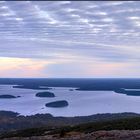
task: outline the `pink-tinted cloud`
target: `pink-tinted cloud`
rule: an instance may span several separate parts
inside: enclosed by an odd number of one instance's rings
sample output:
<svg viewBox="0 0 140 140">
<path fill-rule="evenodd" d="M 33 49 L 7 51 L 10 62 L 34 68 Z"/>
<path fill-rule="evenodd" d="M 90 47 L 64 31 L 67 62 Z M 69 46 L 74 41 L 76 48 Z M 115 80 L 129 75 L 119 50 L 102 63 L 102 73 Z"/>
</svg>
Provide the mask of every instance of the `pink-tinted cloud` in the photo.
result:
<svg viewBox="0 0 140 140">
<path fill-rule="evenodd" d="M 50 62 L 49 62 L 42 60 L 34 60 L 30 59 L 14 58 L 0 58 L 0 77 L 40 77 L 47 76 L 47 74 L 42 73 L 42 69 L 47 66 Z"/>
</svg>

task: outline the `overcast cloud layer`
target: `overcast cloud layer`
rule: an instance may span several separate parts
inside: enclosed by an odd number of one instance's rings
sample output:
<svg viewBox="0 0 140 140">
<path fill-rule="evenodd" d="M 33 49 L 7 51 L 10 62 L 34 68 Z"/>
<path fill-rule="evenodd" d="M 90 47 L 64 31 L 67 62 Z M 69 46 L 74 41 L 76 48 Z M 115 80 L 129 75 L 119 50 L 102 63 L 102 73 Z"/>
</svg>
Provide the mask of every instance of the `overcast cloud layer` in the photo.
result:
<svg viewBox="0 0 140 140">
<path fill-rule="evenodd" d="M 0 71 L 0 77 L 140 77 L 140 36 L 140 1 L 117 1 L 113 2 L 109 1 L 56 1 L 10 1 L 1 1 L 0 4 L 0 65 L 2 68 Z"/>
</svg>

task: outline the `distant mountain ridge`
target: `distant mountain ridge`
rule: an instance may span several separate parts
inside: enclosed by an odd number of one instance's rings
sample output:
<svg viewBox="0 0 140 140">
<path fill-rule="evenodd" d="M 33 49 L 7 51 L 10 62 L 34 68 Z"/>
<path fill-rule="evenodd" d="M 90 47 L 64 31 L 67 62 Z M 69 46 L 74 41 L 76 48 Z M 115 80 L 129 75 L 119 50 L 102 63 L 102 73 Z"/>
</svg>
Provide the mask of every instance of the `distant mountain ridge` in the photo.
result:
<svg viewBox="0 0 140 140">
<path fill-rule="evenodd" d="M 48 87 L 74 87 L 80 90 L 110 90 L 112 91 L 117 90 L 121 88 L 132 89 L 140 89 L 140 79 L 134 79 L 116 78 L 112 78 L 94 79 L 78 79 L 78 78 L 73 79 L 67 78 L 68 79 L 56 78 L 57 79 L 53 78 L 52 79 L 50 78 L 36 79 L 32 78 L 34 79 L 16 78 L 1 78 L 0 80 L 0 84 L 6 84 L 15 85 L 19 85 L 17 86 L 13 86 L 16 88 L 22 88 L 39 89 L 48 89 Z M 43 88 L 39 88 L 39 86 L 46 86 Z"/>
</svg>

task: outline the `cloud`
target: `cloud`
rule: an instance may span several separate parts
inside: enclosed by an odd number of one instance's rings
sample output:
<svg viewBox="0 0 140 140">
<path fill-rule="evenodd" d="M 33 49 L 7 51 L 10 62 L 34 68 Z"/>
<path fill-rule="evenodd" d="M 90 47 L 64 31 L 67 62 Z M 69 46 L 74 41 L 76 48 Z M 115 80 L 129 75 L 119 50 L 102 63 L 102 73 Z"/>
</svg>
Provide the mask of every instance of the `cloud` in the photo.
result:
<svg viewBox="0 0 140 140">
<path fill-rule="evenodd" d="M 112 63 L 102 62 L 98 60 L 90 62 L 88 62 L 86 61 L 86 64 L 84 60 L 82 61 L 76 61 L 72 62 L 64 63 L 51 64 L 46 67 L 44 67 L 43 72 L 48 74 L 48 77 L 53 78 L 81 78 L 79 77 L 86 78 L 106 78 L 110 77 L 115 78 L 125 77 L 134 78 L 134 77 L 136 78 L 140 76 L 139 71 L 140 67 L 138 64 L 140 63 L 135 64 L 120 62 L 116 63 Z M 127 69 L 131 69 L 130 71 Z"/>
<path fill-rule="evenodd" d="M 78 59 L 77 66 L 77 70 L 75 70 L 75 73 L 79 71 L 79 69 L 83 69 L 83 73 L 86 75 L 87 70 L 80 63 L 84 60 L 84 64 L 97 61 L 99 63 L 104 63 L 110 65 L 110 63 L 118 64 L 119 63 L 127 63 L 138 65 L 140 58 L 139 54 L 140 52 L 139 46 L 140 42 L 140 13 L 139 15 L 140 7 L 140 3 L 136 1 L 111 2 L 109 1 L 102 2 L 96 1 L 60 1 L 56 2 L 52 1 L 25 1 L 17 2 L 19 1 L 7 2 L 0 2 L 0 57 L 16 58 L 38 60 L 53 62 L 53 66 L 49 66 L 51 70 L 55 67 L 54 65 L 58 66 L 58 65 L 62 66 L 65 71 L 67 71 L 68 63 L 70 66 Z M 115 71 L 116 67 L 114 66 L 112 71 L 116 72 Z M 124 67 L 119 67 L 122 69 Z M 108 69 L 112 67 L 108 67 Z M 56 71 L 53 73 L 57 73 Z"/>
<path fill-rule="evenodd" d="M 1 66 L 0 73 L 0 77 L 14 77 L 12 78 L 19 77 L 43 77 L 48 75 L 43 73 L 42 72 L 43 68 L 52 63 L 52 62 L 41 60 L 39 60 L 35 59 L 37 60 L 18 58 L 1 57 L 0 58 L 0 68 Z"/>
</svg>

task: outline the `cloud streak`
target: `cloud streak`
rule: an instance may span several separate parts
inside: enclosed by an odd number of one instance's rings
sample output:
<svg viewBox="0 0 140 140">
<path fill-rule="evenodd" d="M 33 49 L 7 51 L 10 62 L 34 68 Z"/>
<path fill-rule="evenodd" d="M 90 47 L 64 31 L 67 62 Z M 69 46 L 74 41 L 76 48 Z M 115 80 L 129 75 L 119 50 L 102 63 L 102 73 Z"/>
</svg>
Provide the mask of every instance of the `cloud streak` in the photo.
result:
<svg viewBox="0 0 140 140">
<path fill-rule="evenodd" d="M 129 67 L 133 66 L 140 70 L 139 64 L 140 56 L 139 57 L 140 50 L 139 46 L 140 42 L 140 2 L 136 1 L 120 1 L 116 2 L 106 1 L 102 2 L 94 1 L 47 1 L 20 1 L 22 2 L 14 1 L 4 1 L 0 3 L 0 57 L 17 58 L 22 59 L 26 59 L 46 61 L 52 63 L 49 63 L 51 70 L 59 67 L 65 68 L 64 76 L 65 77 L 67 73 L 65 67 L 74 63 L 79 64 L 79 68 L 76 68 L 75 67 L 75 71 L 80 69 L 86 76 L 86 72 L 92 74 L 87 70 L 85 70 L 84 66 L 87 67 L 92 61 L 95 65 L 100 64 L 107 67 L 106 71 L 112 68 L 112 75 L 116 73 L 115 71 L 119 69 L 124 71 L 125 67 L 122 66 L 126 64 L 126 68 L 129 63 Z M 39 71 L 41 72 L 47 70 L 45 65 L 49 66 L 43 63 L 43 64 Z M 82 60 L 85 65 L 80 65 Z M 56 71 L 54 70 L 54 75 L 57 76 Z M 72 73 L 70 75 L 77 75 Z M 135 75 L 138 75 L 137 71 Z M 100 75 L 106 75 L 105 73 Z M 101 67 L 97 68 L 100 69 Z M 128 74 L 129 77 L 129 71 Z"/>
</svg>

